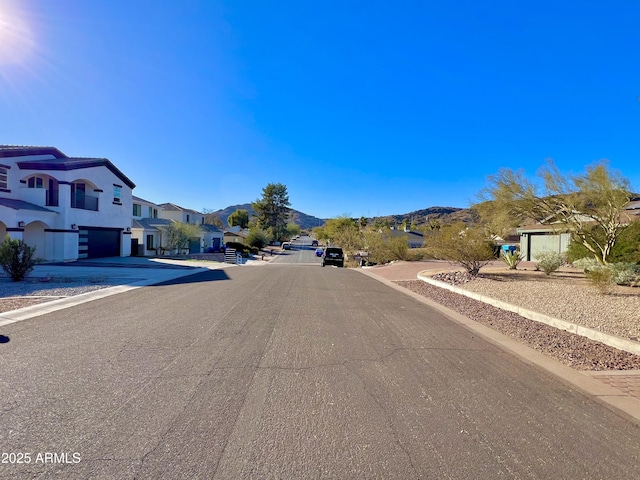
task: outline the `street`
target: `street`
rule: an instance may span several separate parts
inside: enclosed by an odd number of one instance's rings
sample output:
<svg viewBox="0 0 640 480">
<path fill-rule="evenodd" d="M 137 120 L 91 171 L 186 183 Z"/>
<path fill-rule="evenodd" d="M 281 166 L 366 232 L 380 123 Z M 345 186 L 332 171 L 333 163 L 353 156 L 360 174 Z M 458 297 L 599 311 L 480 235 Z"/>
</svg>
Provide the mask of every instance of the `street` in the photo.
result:
<svg viewBox="0 0 640 480">
<path fill-rule="evenodd" d="M 422 303 L 354 270 L 321 266 L 310 247 L 295 246 L 266 266 L 214 270 L 105 298 L 2 327 L 0 333 L 11 340 L 0 345 L 0 446 L 0 478 L 279 478 L 399 478 L 476 479 L 515 478 L 638 478 L 640 431 L 628 421 L 553 377 L 482 339 Z"/>
</svg>

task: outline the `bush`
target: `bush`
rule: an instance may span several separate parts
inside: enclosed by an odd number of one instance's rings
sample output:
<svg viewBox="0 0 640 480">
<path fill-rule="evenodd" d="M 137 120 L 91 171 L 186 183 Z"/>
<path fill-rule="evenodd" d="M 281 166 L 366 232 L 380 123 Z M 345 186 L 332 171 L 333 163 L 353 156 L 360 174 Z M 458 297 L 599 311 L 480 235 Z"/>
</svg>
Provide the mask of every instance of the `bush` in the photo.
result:
<svg viewBox="0 0 640 480">
<path fill-rule="evenodd" d="M 243 257 L 248 257 L 250 252 L 250 247 L 241 243 L 237 242 L 229 242 L 226 244 L 226 248 L 231 248 L 236 250 L 236 252 L 241 253 Z"/>
<path fill-rule="evenodd" d="M 264 230 L 257 228 L 252 228 L 246 238 L 246 241 L 249 246 L 257 248 L 258 250 L 268 245 L 272 237 Z"/>
<path fill-rule="evenodd" d="M 549 275 L 554 272 L 558 270 L 565 262 L 565 257 L 562 253 L 554 252 L 539 252 L 535 254 L 539 260 L 537 266 L 536 264 L 536 269 L 541 270 L 547 275 Z"/>
<path fill-rule="evenodd" d="M 640 266 L 633 263 L 620 262 L 611 264 L 603 265 L 598 262 L 593 258 L 587 257 L 574 261 L 573 265 L 583 270 L 586 276 L 596 284 L 600 282 L 605 278 L 609 278 L 612 284 L 635 286 L 640 286 Z"/>
<path fill-rule="evenodd" d="M 505 251 L 503 250 L 500 256 L 501 260 L 502 260 L 508 265 L 509 269 L 517 270 L 517 265 L 524 259 L 524 255 L 519 250 L 511 251 Z"/>
<path fill-rule="evenodd" d="M 430 235 L 426 241 L 428 250 L 435 258 L 449 261 L 462 266 L 471 276 L 476 276 L 481 268 L 496 258 L 494 251 L 495 244 L 489 239 L 482 228 L 467 228 L 463 223 L 455 225 L 449 225 Z"/>
<path fill-rule="evenodd" d="M 591 283 L 593 285 L 603 294 L 607 294 L 611 293 L 615 284 L 613 270 L 609 268 L 604 267 L 602 268 L 596 268 L 584 273 Z"/>
<path fill-rule="evenodd" d="M 21 240 L 12 239 L 7 235 L 0 247 L 0 265 L 5 272 L 10 276 L 13 281 L 22 281 L 33 269 L 36 263 L 34 257 L 35 247 L 31 247 Z"/>
</svg>

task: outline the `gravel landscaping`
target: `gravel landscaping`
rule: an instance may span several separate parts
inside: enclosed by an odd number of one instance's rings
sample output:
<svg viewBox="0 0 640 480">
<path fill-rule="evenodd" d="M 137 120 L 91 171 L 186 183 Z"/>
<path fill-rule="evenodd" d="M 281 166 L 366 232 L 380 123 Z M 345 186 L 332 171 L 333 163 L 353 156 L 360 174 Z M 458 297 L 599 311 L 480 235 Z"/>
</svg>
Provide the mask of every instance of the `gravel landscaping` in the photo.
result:
<svg viewBox="0 0 640 480">
<path fill-rule="evenodd" d="M 111 283 L 104 278 L 100 277 L 82 279 L 78 278 L 54 277 L 30 277 L 21 282 L 13 282 L 9 277 L 0 277 L 0 313 L 61 298 L 77 295 L 113 286 L 120 283 Z"/>
<path fill-rule="evenodd" d="M 486 273 L 474 279 L 463 273 L 442 273 L 432 277 L 471 291 L 571 322 L 624 338 L 636 338 L 640 333 L 640 293 L 635 289 L 618 287 L 612 295 L 603 295 L 585 281 L 579 272 L 567 271 L 548 276 L 540 272 L 503 271 Z M 412 291 L 430 298 L 438 303 L 505 334 L 576 369 L 598 371 L 640 369 L 640 357 L 562 330 L 545 325 L 421 281 L 397 281 L 396 283 Z"/>
</svg>

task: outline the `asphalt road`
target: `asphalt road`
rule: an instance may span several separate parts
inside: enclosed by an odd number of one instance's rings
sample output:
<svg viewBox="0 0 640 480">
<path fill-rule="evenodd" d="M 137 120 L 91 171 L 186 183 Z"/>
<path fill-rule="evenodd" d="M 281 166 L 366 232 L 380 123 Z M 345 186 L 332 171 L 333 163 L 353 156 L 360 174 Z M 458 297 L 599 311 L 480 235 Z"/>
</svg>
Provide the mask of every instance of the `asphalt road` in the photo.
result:
<svg viewBox="0 0 640 480">
<path fill-rule="evenodd" d="M 203 478 L 235 479 L 248 478 L 392 478 L 483 479 L 508 478 L 639 478 L 640 430 L 621 417 L 561 382 L 476 336 L 420 302 L 354 270 L 277 262 L 264 267 L 238 267 L 212 271 L 98 300 L 3 327 L 1 333 L 11 341 L 0 345 L 0 449 L 0 478 Z M 31 463 L 15 464 L 20 454 L 29 454 Z"/>
</svg>

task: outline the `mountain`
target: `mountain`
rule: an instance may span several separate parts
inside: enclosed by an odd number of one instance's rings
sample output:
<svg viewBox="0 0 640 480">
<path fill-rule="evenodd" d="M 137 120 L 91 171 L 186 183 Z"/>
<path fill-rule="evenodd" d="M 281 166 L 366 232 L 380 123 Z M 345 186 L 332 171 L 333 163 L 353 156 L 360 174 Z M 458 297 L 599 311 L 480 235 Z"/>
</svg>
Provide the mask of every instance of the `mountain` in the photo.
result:
<svg viewBox="0 0 640 480">
<path fill-rule="evenodd" d="M 432 220 L 437 220 L 441 224 L 449 224 L 458 222 L 462 222 L 468 225 L 476 224 L 479 220 L 477 213 L 471 209 L 465 208 L 433 206 L 429 208 L 418 210 L 403 214 L 391 215 L 383 218 L 390 218 L 399 225 L 405 218 L 419 226 L 427 225 Z M 373 221 L 377 220 L 374 217 Z"/>
<path fill-rule="evenodd" d="M 368 219 L 371 224 L 377 219 L 382 218 L 390 219 L 400 225 L 405 218 L 414 222 L 419 226 L 425 226 L 432 220 L 437 220 L 441 224 L 447 224 L 461 222 L 472 225 L 478 222 L 478 218 L 476 213 L 470 209 L 451 207 L 434 206 L 429 208 L 418 210 L 403 214 L 390 215 L 385 217 L 374 217 Z M 293 218 L 293 222 L 297 224 L 304 230 L 308 230 L 322 225 L 328 219 L 323 219 L 309 215 L 294 209 L 290 209 Z M 225 226 L 227 226 L 227 218 L 238 209 L 243 209 L 248 211 L 250 217 L 255 214 L 250 203 L 230 206 L 210 213 L 219 217 Z"/>
<path fill-rule="evenodd" d="M 292 216 L 292 221 L 298 225 L 304 230 L 309 230 L 323 224 L 327 220 L 312 216 L 294 209 L 289 209 Z M 248 210 L 250 219 L 256 213 L 252 208 L 251 203 L 246 203 L 237 205 L 229 206 L 223 209 L 215 211 L 210 213 L 218 216 L 226 227 L 228 225 L 227 218 L 238 209 Z"/>
</svg>

